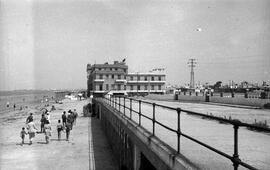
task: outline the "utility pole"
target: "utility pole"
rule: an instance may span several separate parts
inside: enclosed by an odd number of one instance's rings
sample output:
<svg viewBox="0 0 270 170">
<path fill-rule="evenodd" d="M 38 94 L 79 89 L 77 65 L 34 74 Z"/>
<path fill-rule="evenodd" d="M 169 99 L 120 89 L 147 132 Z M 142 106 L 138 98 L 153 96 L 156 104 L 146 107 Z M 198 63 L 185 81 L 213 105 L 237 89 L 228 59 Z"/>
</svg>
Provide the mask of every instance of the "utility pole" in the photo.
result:
<svg viewBox="0 0 270 170">
<path fill-rule="evenodd" d="M 195 59 L 189 59 L 188 64 L 189 67 L 191 67 L 190 78 L 190 86 L 189 84 L 190 89 L 194 88 L 194 68 L 196 63 L 197 65 L 197 62 L 195 62 Z"/>
</svg>

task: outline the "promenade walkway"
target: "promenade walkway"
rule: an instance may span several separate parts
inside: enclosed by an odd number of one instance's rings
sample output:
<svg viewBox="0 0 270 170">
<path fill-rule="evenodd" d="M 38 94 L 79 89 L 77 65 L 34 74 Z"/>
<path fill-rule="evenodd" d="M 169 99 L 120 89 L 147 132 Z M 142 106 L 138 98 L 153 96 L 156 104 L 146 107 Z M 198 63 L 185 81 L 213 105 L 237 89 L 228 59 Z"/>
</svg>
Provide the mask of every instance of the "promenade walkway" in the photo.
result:
<svg viewBox="0 0 270 170">
<path fill-rule="evenodd" d="M 73 101 L 67 100 L 61 105 L 55 105 L 58 110 L 51 112 L 51 122 L 53 131 L 50 143 L 49 144 L 45 144 L 44 134 L 37 134 L 32 145 L 28 145 L 28 136 L 26 136 L 26 145 L 20 145 L 21 140 L 19 134 L 22 127 L 25 126 L 25 115 L 17 118 L 12 121 L 7 121 L 1 120 L 0 141 L 0 170 L 7 170 L 11 169 L 15 170 L 19 169 L 48 170 L 52 169 L 65 170 L 96 170 L 112 170 L 117 169 L 117 165 L 113 158 L 112 153 L 105 136 L 101 128 L 99 120 L 95 118 L 82 117 L 82 108 L 88 101 Z M 57 120 L 61 118 L 62 111 L 71 109 L 75 109 L 79 112 L 79 117 L 76 124 L 71 132 L 70 141 L 65 141 L 65 133 L 62 133 L 62 140 L 58 142 L 56 128 Z M 32 112 L 34 112 L 34 121 L 40 130 L 39 120 L 41 116 L 33 108 Z"/>
</svg>

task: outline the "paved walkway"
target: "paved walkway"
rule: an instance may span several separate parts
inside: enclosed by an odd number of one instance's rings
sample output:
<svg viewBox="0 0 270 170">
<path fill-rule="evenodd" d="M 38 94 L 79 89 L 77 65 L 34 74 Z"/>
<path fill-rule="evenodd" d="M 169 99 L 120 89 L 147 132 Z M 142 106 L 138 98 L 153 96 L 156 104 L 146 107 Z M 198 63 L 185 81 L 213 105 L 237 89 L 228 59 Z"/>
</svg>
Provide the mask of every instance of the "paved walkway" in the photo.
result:
<svg viewBox="0 0 270 170">
<path fill-rule="evenodd" d="M 21 140 L 19 134 L 22 127 L 25 126 L 25 115 L 11 122 L 1 122 L 0 134 L 0 170 L 7 170 L 11 169 L 15 170 L 19 169 L 46 170 L 56 169 L 61 170 L 90 170 L 113 170 L 117 169 L 117 165 L 113 158 L 111 150 L 100 126 L 100 121 L 95 118 L 82 117 L 82 108 L 88 101 L 73 101 L 67 100 L 61 105 L 54 104 L 58 110 L 51 112 L 51 121 L 53 131 L 50 143 L 49 144 L 45 144 L 44 134 L 37 134 L 32 145 L 28 145 L 28 136 L 26 136 L 26 145 L 20 145 Z M 75 109 L 79 112 L 79 117 L 76 124 L 71 132 L 70 141 L 65 141 L 65 133 L 62 133 L 62 140 L 58 142 L 56 128 L 57 120 L 60 119 L 63 111 L 67 111 L 70 109 Z M 34 121 L 40 130 L 39 120 L 41 116 L 39 112 L 34 113 Z"/>
</svg>

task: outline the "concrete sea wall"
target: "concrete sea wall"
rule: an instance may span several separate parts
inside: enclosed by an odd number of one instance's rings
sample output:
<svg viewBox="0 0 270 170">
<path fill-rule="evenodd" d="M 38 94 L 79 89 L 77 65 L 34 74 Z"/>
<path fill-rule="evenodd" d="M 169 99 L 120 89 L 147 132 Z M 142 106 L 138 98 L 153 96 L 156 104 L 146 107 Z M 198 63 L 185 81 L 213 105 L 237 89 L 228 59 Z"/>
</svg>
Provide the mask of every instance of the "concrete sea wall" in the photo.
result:
<svg viewBox="0 0 270 170">
<path fill-rule="evenodd" d="M 248 106 L 264 108 L 265 104 L 270 103 L 270 99 L 249 98 L 239 97 L 233 97 L 235 98 L 229 97 L 211 96 L 209 96 L 209 102 L 224 104 L 239 105 Z M 205 96 L 201 96 L 189 95 L 190 94 L 184 95 L 183 94 L 176 96 L 172 94 L 159 95 L 153 94 L 151 94 L 145 97 L 146 99 L 159 100 L 176 101 L 176 98 L 178 101 L 197 102 L 205 102 Z"/>
</svg>

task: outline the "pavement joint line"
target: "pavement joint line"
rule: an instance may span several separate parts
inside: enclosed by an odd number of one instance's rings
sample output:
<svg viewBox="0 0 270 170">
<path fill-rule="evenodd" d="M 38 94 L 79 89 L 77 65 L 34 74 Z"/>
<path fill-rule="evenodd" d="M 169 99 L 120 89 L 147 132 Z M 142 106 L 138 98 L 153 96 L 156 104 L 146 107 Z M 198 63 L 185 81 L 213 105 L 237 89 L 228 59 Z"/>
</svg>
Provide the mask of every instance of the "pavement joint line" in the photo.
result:
<svg viewBox="0 0 270 170">
<path fill-rule="evenodd" d="M 89 117 L 88 126 L 88 135 L 89 151 L 89 170 L 94 170 L 96 169 L 95 166 L 94 149 L 93 146 L 92 131 L 91 126 L 92 122 L 91 117 Z"/>
</svg>

